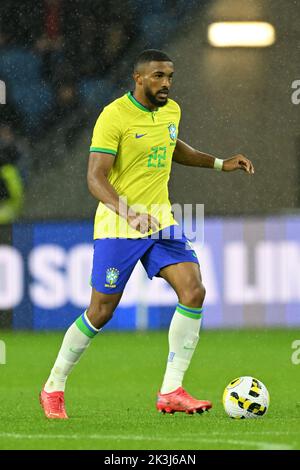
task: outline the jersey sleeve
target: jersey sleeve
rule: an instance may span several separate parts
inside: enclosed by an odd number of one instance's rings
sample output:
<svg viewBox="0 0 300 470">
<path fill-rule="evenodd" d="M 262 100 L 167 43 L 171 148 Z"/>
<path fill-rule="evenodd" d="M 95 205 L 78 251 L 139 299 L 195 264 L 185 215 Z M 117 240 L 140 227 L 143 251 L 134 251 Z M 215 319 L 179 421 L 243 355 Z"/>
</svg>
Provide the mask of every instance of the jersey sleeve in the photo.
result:
<svg viewBox="0 0 300 470">
<path fill-rule="evenodd" d="M 92 140 L 90 148 L 90 152 L 96 152 L 107 153 L 115 156 L 117 153 L 122 133 L 120 116 L 118 110 L 119 109 L 106 107 L 102 112 L 98 118 L 95 125 L 93 133 Z"/>
</svg>

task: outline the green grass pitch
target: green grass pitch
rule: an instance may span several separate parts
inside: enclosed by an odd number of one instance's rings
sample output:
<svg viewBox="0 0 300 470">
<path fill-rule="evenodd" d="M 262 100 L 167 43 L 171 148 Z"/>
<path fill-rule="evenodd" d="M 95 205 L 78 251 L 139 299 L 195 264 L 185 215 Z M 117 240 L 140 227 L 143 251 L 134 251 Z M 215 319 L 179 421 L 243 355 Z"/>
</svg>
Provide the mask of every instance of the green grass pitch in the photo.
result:
<svg viewBox="0 0 300 470">
<path fill-rule="evenodd" d="M 163 376 L 167 354 L 167 332 L 123 333 L 101 332 L 94 341 L 68 380 L 66 395 L 67 411 L 71 419 L 67 421 L 49 421 L 43 416 L 38 400 L 38 393 L 46 378 L 55 358 L 64 333 L 28 333 L 0 332 L 0 339 L 5 341 L 7 363 L 0 366 L 1 379 L 0 384 L 1 403 L 0 412 L 0 449 L 70 449 L 144 450 L 250 449 L 300 449 L 300 365 L 292 364 L 292 342 L 300 337 L 300 330 L 204 331 L 185 380 L 185 388 L 196 397 L 213 400 L 213 409 L 208 413 L 190 416 L 178 412 L 173 416 L 159 414 L 155 408 L 155 397 Z M 225 415 L 221 400 L 224 387 L 234 378 L 243 375 L 251 375 L 263 381 L 269 390 L 271 399 L 270 408 L 263 418 L 255 420 L 232 420 Z"/>
</svg>

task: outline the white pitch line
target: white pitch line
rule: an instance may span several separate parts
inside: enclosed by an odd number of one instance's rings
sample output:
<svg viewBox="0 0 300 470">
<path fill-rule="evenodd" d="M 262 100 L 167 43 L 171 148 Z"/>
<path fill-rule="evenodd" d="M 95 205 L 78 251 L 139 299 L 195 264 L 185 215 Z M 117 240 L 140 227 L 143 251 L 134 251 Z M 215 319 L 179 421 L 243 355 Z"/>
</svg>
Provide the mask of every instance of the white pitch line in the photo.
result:
<svg viewBox="0 0 300 470">
<path fill-rule="evenodd" d="M 203 438 L 197 434 L 197 439 L 196 441 L 195 436 L 178 438 L 172 437 L 159 437 L 127 435 L 128 436 L 120 435 L 102 435 L 98 434 L 84 435 L 47 434 L 28 434 L 6 433 L 1 433 L 0 438 L 25 439 L 23 440 L 40 439 L 55 439 L 78 440 L 86 439 L 97 440 L 134 441 L 156 441 L 179 442 L 194 442 L 195 445 L 203 443 L 221 443 L 246 446 L 246 447 L 250 445 L 262 450 L 289 450 L 293 449 L 293 446 L 286 444 L 279 444 L 272 442 L 265 442 L 242 440 L 227 439 L 225 438 L 213 439 Z"/>
</svg>

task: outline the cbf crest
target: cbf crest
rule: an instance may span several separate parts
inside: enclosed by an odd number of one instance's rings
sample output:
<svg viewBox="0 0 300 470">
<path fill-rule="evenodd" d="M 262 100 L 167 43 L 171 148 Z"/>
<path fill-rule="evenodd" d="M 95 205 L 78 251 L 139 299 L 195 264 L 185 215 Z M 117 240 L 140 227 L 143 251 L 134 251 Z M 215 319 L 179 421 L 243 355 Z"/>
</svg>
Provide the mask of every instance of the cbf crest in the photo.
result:
<svg viewBox="0 0 300 470">
<path fill-rule="evenodd" d="M 176 126 L 174 123 L 170 123 L 168 127 L 170 138 L 174 141 L 175 141 L 177 137 L 177 133 Z"/>
<path fill-rule="evenodd" d="M 106 282 L 105 287 L 115 288 L 116 287 L 116 283 L 118 279 L 119 275 L 119 270 L 115 268 L 111 267 L 106 270 Z"/>
</svg>

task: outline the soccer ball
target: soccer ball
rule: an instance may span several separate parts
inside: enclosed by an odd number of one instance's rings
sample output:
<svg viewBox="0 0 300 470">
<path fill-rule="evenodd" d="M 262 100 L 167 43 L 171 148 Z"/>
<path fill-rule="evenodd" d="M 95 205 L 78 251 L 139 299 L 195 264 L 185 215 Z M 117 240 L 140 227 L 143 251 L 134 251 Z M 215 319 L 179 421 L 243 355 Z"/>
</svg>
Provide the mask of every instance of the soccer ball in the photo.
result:
<svg viewBox="0 0 300 470">
<path fill-rule="evenodd" d="M 223 402 L 224 408 L 229 417 L 237 419 L 254 418 L 258 418 L 264 416 L 269 406 L 269 394 L 267 389 L 263 383 L 257 379 L 249 376 L 244 376 L 235 379 L 230 382 L 225 389 L 223 395 Z"/>
</svg>

